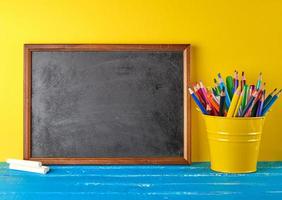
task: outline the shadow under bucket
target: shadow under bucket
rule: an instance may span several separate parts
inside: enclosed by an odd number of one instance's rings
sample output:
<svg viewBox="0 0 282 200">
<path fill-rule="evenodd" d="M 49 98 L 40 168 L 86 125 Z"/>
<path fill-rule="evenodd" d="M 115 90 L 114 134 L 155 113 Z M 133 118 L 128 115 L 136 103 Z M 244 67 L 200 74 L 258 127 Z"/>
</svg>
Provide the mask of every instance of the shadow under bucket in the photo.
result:
<svg viewBox="0 0 282 200">
<path fill-rule="evenodd" d="M 211 169 L 218 172 L 231 173 L 246 173 L 255 172 L 257 169 L 257 162 L 262 131 L 264 123 L 265 117 L 249 117 L 245 118 L 227 117 L 218 117 L 206 115 L 203 115 L 206 127 L 209 145 L 210 153 L 211 165 Z"/>
</svg>

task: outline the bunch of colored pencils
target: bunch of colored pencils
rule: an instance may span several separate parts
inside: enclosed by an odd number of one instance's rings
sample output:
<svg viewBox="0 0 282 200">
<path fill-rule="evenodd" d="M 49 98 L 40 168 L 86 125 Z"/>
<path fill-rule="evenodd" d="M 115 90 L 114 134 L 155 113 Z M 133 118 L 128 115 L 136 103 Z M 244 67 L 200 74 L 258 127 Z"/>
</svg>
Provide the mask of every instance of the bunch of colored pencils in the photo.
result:
<svg viewBox="0 0 282 200">
<path fill-rule="evenodd" d="M 216 77 L 214 80 L 215 86 L 211 88 L 206 88 L 201 81 L 198 83 L 193 85 L 193 88 L 189 88 L 189 91 L 193 99 L 203 114 L 208 115 L 220 116 L 233 117 L 256 117 L 265 116 L 275 102 L 278 98 L 282 90 L 277 91 L 277 88 L 276 88 L 266 96 L 265 83 L 262 83 L 262 73 L 260 73 L 257 81 L 256 85 L 248 85 L 246 82 L 245 74 L 246 73 L 242 72 L 241 82 L 239 79 L 238 71 L 234 71 L 234 76 L 227 76 L 225 81 L 219 72 L 217 81 Z"/>
</svg>

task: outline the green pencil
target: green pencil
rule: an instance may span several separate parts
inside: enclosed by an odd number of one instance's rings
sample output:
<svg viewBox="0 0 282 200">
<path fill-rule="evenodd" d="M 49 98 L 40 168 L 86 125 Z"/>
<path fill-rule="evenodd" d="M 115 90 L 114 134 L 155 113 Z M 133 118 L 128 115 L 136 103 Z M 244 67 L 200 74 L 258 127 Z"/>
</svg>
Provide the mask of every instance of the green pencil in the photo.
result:
<svg viewBox="0 0 282 200">
<path fill-rule="evenodd" d="M 234 87 L 233 78 L 232 76 L 227 76 L 226 79 L 226 83 L 227 91 L 230 97 L 230 100 L 232 100 L 233 96 L 233 91 Z"/>
<path fill-rule="evenodd" d="M 259 76 L 256 86 L 256 90 L 259 90 L 261 85 L 262 79 L 262 73 L 260 73 Z"/>
<path fill-rule="evenodd" d="M 241 105 L 242 111 L 244 110 L 247 103 L 248 94 L 249 90 L 249 86 L 245 84 L 244 87 L 244 93 L 242 101 L 242 107 Z"/>
<path fill-rule="evenodd" d="M 219 96 L 221 91 L 219 85 L 220 84 L 218 84 L 216 79 L 214 77 L 215 88 L 217 92 L 217 93 Z"/>
</svg>

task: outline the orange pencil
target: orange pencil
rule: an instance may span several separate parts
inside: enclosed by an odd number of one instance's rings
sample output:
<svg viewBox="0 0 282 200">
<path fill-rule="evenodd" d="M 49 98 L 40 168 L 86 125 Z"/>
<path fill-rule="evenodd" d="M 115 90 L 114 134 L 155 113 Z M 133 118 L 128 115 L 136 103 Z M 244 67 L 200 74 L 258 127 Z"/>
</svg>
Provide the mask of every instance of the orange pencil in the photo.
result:
<svg viewBox="0 0 282 200">
<path fill-rule="evenodd" d="M 212 94 L 208 94 L 208 99 L 213 108 L 219 113 L 219 106 L 215 100 L 213 99 Z"/>
</svg>

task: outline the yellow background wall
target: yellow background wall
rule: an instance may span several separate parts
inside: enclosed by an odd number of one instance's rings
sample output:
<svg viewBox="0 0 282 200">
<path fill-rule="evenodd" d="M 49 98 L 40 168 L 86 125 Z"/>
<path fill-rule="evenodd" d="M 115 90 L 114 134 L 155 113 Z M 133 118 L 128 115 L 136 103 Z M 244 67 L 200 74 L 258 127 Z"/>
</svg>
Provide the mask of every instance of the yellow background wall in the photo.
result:
<svg viewBox="0 0 282 200">
<path fill-rule="evenodd" d="M 282 87 L 282 25 L 282 1 L 242 0 L 230 1 L 218 0 L 89 0 L 0 0 L 0 128 L 0 162 L 9 157 L 22 158 L 23 140 L 23 43 L 192 43 L 192 80 L 203 80 L 206 84 L 211 85 L 213 77 L 220 71 L 225 75 L 232 73 L 234 69 L 246 71 L 248 80 L 255 81 L 259 72 L 262 71 L 269 91 L 275 87 Z M 280 130 L 282 119 L 282 99 L 274 107 L 266 122 L 260 153 L 260 160 L 282 160 L 282 134 Z M 201 117 L 195 110 L 193 105 L 192 135 L 193 139 L 192 151 L 193 161 L 204 161 L 208 159 L 207 141 Z"/>
</svg>

